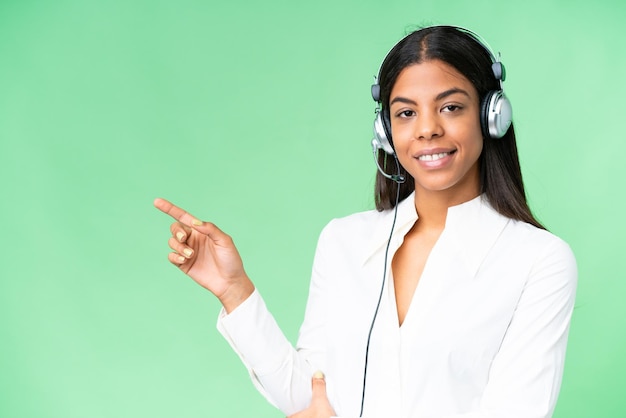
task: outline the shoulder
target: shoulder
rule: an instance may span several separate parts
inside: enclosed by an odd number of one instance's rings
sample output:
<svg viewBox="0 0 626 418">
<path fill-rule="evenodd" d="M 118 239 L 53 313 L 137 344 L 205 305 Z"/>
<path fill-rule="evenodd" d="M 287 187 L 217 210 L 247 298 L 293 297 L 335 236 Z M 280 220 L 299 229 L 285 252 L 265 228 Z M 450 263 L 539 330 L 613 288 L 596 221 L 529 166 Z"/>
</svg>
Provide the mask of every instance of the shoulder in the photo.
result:
<svg viewBox="0 0 626 418">
<path fill-rule="evenodd" d="M 548 276 L 554 279 L 559 278 L 563 284 L 576 285 L 577 279 L 577 265 L 574 253 L 569 245 L 564 240 L 552 233 L 521 221 L 510 220 L 503 233 L 503 240 L 509 243 L 508 247 L 513 251 L 512 257 L 523 258 L 530 262 L 529 276 Z"/>
<path fill-rule="evenodd" d="M 451 223 L 454 227 L 458 238 L 461 253 L 466 255 L 470 262 L 475 267 L 483 261 L 487 261 L 487 265 L 499 276 L 516 277 L 523 281 L 533 276 L 554 273 L 567 281 L 576 281 L 577 273 L 575 257 L 569 245 L 555 234 L 522 221 L 512 219 L 496 211 L 485 198 L 455 208 Z"/>
<path fill-rule="evenodd" d="M 505 232 L 512 238 L 516 240 L 521 248 L 540 254 L 548 252 L 558 254 L 564 257 L 573 258 L 574 256 L 570 246 L 562 239 L 556 235 L 548 231 L 524 222 L 515 220 L 510 220 Z"/>
<path fill-rule="evenodd" d="M 333 258 L 340 257 L 356 257 L 361 261 L 376 250 L 388 240 L 394 219 L 394 210 L 388 210 L 380 212 L 375 210 L 369 210 L 352 214 L 344 217 L 332 219 L 323 229 L 318 240 L 318 249 L 331 254 Z M 395 226 L 394 233 L 398 233 L 401 216 L 398 212 L 398 221 Z"/>
<path fill-rule="evenodd" d="M 337 269 L 339 265 L 353 265 L 359 262 L 362 254 L 373 234 L 372 224 L 378 222 L 381 217 L 380 212 L 370 211 L 356 213 L 345 217 L 332 219 L 321 231 L 317 244 L 314 263 L 314 271 L 322 269 L 323 266 Z"/>
<path fill-rule="evenodd" d="M 492 229 L 492 233 L 499 235 L 496 241 L 499 245 L 505 246 L 509 251 L 513 252 L 513 256 L 521 257 L 527 259 L 535 257 L 539 258 L 543 255 L 550 254 L 574 261 L 574 255 L 569 245 L 559 237 L 549 231 L 519 220 L 512 219 L 500 213 L 493 208 L 487 199 L 482 198 L 480 207 L 477 211 L 481 214 L 473 218 L 476 222 L 474 233 L 478 233 L 478 230 L 482 231 Z"/>
<path fill-rule="evenodd" d="M 365 240 L 373 234 L 377 226 L 385 221 L 389 216 L 389 211 L 379 212 L 375 210 L 359 212 L 343 217 L 332 219 L 323 229 L 320 236 L 320 240 L 362 239 Z"/>
</svg>

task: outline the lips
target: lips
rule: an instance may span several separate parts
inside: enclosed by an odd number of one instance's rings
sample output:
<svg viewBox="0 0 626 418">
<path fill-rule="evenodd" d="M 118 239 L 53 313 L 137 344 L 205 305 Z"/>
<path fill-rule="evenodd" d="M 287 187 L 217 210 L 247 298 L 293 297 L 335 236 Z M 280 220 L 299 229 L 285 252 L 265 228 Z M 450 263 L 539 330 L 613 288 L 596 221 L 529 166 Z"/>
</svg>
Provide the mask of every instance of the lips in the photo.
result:
<svg viewBox="0 0 626 418">
<path fill-rule="evenodd" d="M 456 150 L 443 151 L 439 150 L 427 150 L 419 153 L 416 157 L 419 161 L 436 161 L 446 157 L 455 153 Z"/>
</svg>

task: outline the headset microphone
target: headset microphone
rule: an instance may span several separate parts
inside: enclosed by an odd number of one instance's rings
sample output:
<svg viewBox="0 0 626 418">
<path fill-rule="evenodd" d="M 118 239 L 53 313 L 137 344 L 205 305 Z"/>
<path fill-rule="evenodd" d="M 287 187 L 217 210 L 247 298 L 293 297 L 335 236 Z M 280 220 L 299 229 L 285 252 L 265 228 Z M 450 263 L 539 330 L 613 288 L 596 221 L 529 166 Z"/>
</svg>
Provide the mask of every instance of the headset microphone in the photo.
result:
<svg viewBox="0 0 626 418">
<path fill-rule="evenodd" d="M 404 175 L 398 174 L 392 175 L 385 173 L 379 164 L 377 156 L 377 151 L 381 148 L 376 138 L 372 139 L 372 149 L 376 165 L 380 173 L 386 178 L 390 179 L 399 184 L 404 183 L 406 179 Z M 396 157 L 394 152 L 394 157 Z"/>
</svg>

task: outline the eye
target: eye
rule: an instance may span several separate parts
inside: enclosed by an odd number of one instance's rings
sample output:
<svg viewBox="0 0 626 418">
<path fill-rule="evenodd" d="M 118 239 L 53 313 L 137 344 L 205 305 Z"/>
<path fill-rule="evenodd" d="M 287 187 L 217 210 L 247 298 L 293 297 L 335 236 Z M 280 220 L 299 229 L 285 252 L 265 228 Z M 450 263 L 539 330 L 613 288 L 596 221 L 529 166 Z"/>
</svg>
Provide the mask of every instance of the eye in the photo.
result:
<svg viewBox="0 0 626 418">
<path fill-rule="evenodd" d="M 401 118 L 409 118 L 413 116 L 415 116 L 415 112 L 411 110 L 403 110 L 401 111 L 396 113 L 396 117 Z"/>
<path fill-rule="evenodd" d="M 455 112 L 461 110 L 462 108 L 461 106 L 454 104 L 451 104 L 444 106 L 442 109 L 443 112 Z"/>
</svg>

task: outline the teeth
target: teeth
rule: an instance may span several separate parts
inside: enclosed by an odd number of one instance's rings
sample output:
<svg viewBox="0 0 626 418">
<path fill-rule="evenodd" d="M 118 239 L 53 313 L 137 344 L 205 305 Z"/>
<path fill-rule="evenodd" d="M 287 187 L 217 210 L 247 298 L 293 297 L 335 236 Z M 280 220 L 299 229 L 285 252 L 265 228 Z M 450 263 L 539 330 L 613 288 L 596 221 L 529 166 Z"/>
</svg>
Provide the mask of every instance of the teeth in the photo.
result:
<svg viewBox="0 0 626 418">
<path fill-rule="evenodd" d="M 419 160 L 424 161 L 433 161 L 441 159 L 450 154 L 451 153 L 445 152 L 441 153 L 440 153 L 428 155 L 422 155 L 418 157 Z"/>
</svg>

